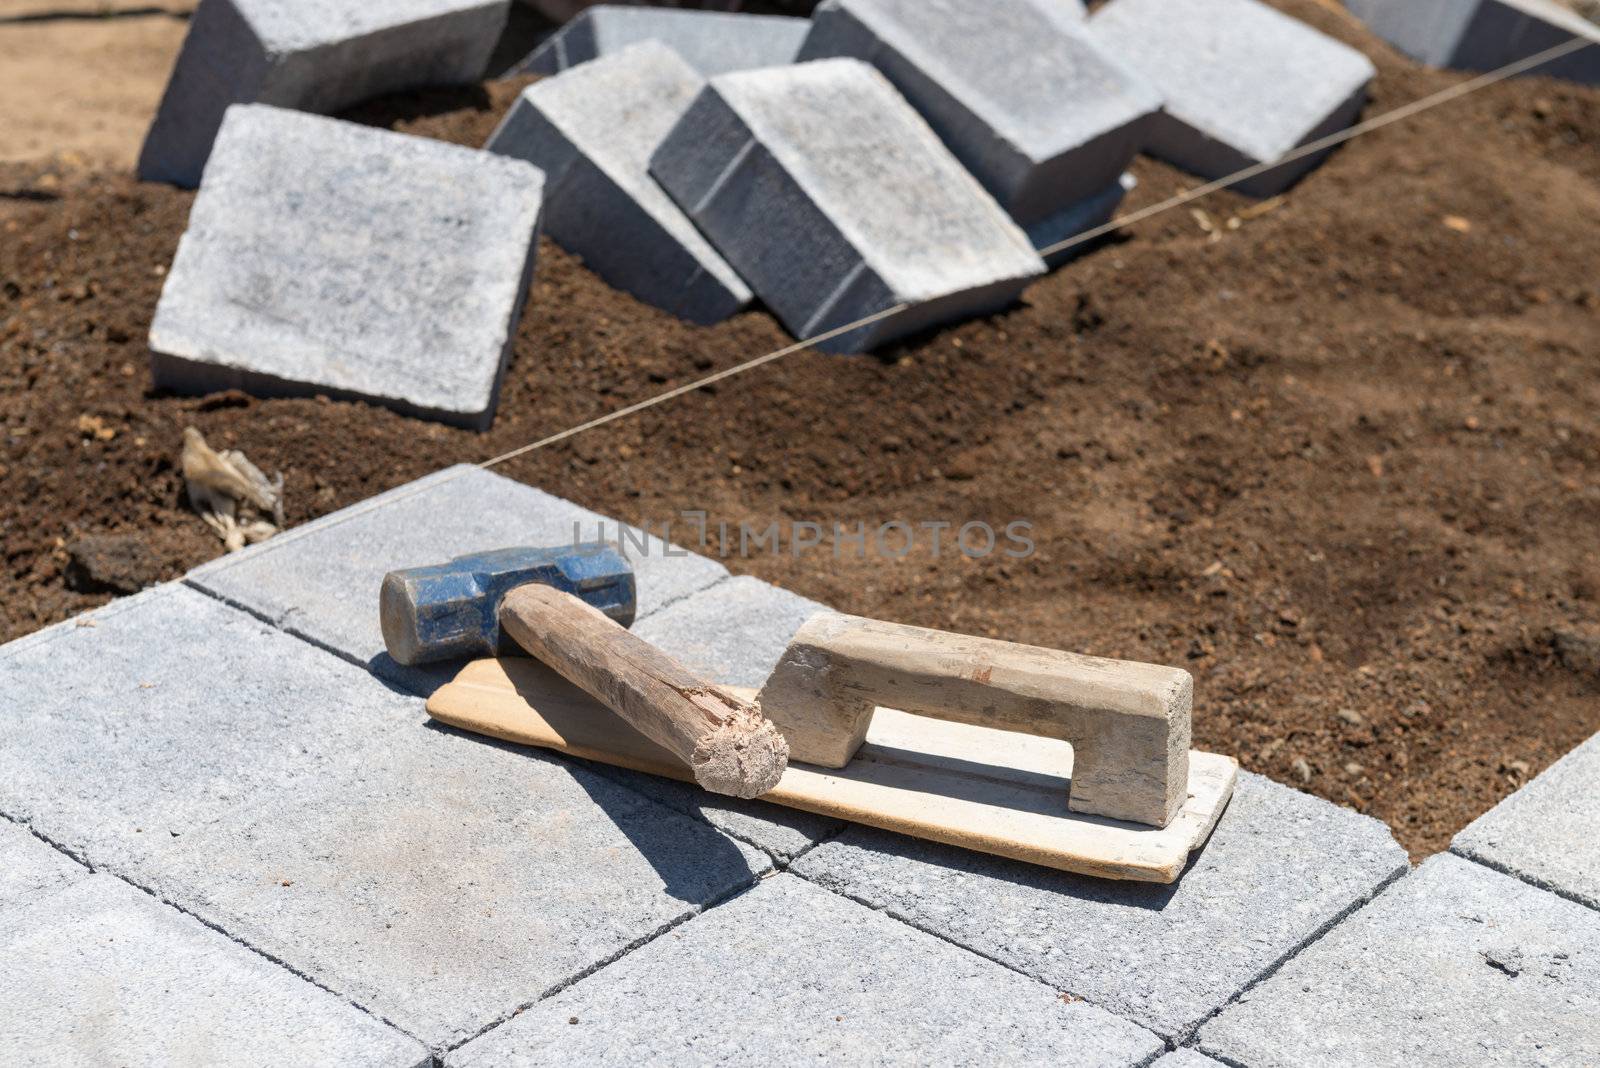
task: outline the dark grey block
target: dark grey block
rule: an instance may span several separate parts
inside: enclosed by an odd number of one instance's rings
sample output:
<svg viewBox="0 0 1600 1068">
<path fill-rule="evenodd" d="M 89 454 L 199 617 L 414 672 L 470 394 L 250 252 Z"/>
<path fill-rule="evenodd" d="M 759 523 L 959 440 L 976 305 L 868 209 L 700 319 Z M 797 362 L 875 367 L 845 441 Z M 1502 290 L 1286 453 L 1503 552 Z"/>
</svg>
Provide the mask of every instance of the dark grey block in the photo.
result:
<svg viewBox="0 0 1600 1068">
<path fill-rule="evenodd" d="M 706 78 L 735 71 L 793 63 L 811 23 L 802 18 L 616 5 L 597 5 L 580 12 L 513 69 L 514 74 L 553 74 L 644 41 L 658 41 L 672 48 Z"/>
<path fill-rule="evenodd" d="M 1600 734 L 1595 735 L 1459 833 L 1452 842 L 1451 851 L 1600 910 L 1600 837 L 1596 833 L 1596 806 L 1600 801 Z"/>
<path fill-rule="evenodd" d="M 657 537 L 619 538 L 617 523 L 568 501 L 466 464 L 401 487 L 191 571 L 188 583 L 371 670 L 412 692 L 426 695 L 460 670 L 460 661 L 407 669 L 386 655 L 377 612 L 380 583 L 389 570 L 445 562 L 459 555 L 521 545 L 556 546 L 594 540 L 618 541 L 635 568 L 641 622 L 668 605 L 723 580 L 728 573 L 720 563 L 667 544 Z"/>
<path fill-rule="evenodd" d="M 37 1068 L 102 1065 L 240 1066 L 337 1065 L 353 1068 L 425 1068 L 431 1061 L 423 1046 L 299 977 L 115 878 L 99 874 L 21 909 L 0 913 L 0 1047 L 9 1063 Z"/>
<path fill-rule="evenodd" d="M 1165 109 L 1148 130 L 1147 152 L 1210 180 L 1223 177 L 1255 165 L 1276 161 L 1297 148 L 1348 127 L 1357 119 L 1376 69 L 1363 54 L 1256 0 L 1113 0 L 1089 18 L 1090 33 L 1109 52 L 1145 76 L 1165 98 Z M 1233 187 L 1249 195 L 1270 196 L 1287 188 L 1327 157 L 1324 151 L 1257 174 Z"/>
<path fill-rule="evenodd" d="M 684 319 L 707 324 L 726 319 L 751 301 L 752 292 L 648 173 L 650 156 L 703 87 L 706 81 L 664 44 L 646 40 L 529 86 L 519 97 L 484 147 L 489 151 L 523 159 L 541 168 L 548 175 L 544 231 L 609 283 Z"/>
<path fill-rule="evenodd" d="M 0 818 L 0 913 L 34 898 L 54 892 L 89 875 L 89 870 L 33 835 L 23 826 Z"/>
<path fill-rule="evenodd" d="M 721 898 L 751 884 L 771 864 L 757 851 L 553 755 L 413 722 L 375 736 L 356 762 L 243 809 L 231 819 L 144 856 L 132 875 L 143 884 L 440 1050 L 451 1048 Z"/>
<path fill-rule="evenodd" d="M 818 344 L 824 351 L 861 351 L 950 320 L 993 312 L 1014 302 L 1028 281 L 1046 270 L 1023 233 L 879 72 L 857 60 L 835 59 L 726 75 L 712 80 L 651 160 L 652 173 L 738 273 L 798 338 L 808 339 L 903 305 L 902 310 Z"/>
<path fill-rule="evenodd" d="M 1162 1047 L 1154 1035 L 1095 1007 L 1063 1001 L 1056 990 L 790 876 L 779 875 L 578 983 L 447 1057 L 449 1068 L 506 1068 L 537 1065 L 638 1065 L 642 1050 L 667 1063 L 1021 1064 L 1131 1066 L 1145 1063 Z"/>
<path fill-rule="evenodd" d="M 501 377 L 533 272 L 544 174 L 527 163 L 448 144 L 261 105 L 237 105 L 229 111 L 149 329 L 156 386 L 187 393 L 236 388 L 264 396 L 319 394 L 365 400 L 411 414 L 484 430 L 492 422 Z"/>
<path fill-rule="evenodd" d="M 481 77 L 507 18 L 508 0 L 238 0 L 202 0 L 196 11 L 156 116 L 146 138 L 137 167 L 139 178 L 193 187 L 198 184 L 226 109 L 232 104 L 258 102 L 302 111 L 333 112 L 379 94 L 415 87 L 472 82 Z"/>
<path fill-rule="evenodd" d="M 269 789 L 295 789 L 357 762 L 369 741 L 426 718 L 419 701 L 397 695 L 363 671 L 190 588 L 168 584 L 128 599 L 116 613 L 94 613 L 0 657 L 0 789 L 0 810 L 97 866 L 120 865 L 253 802 Z"/>
<path fill-rule="evenodd" d="M 1446 855 L 1430 859 L 1202 1029 L 1201 1048 L 1231 1064 L 1258 1066 L 1457 1068 L 1461 1066 L 1584 1065 L 1600 1063 L 1600 914 L 1465 860 Z"/>
<path fill-rule="evenodd" d="M 1082 8 L 1055 0 L 995 0 L 977 5 L 965 0 L 828 0 L 817 11 L 800 59 L 851 57 L 871 63 L 905 96 L 956 156 L 1025 230 L 1054 219 L 1111 190 L 1142 145 L 1163 101 L 1153 85 L 1103 51 L 1083 30 Z"/>
<path fill-rule="evenodd" d="M 1380 36 L 1407 54 L 1427 64 L 1473 70 L 1497 69 L 1577 39 L 1600 44 L 1600 26 L 1570 8 L 1550 0 L 1345 0 L 1346 6 Z M 1533 75 L 1559 77 L 1587 84 L 1600 84 L 1600 49 L 1592 45 L 1526 72 Z"/>
<path fill-rule="evenodd" d="M 1250 774 L 1241 774 L 1235 795 L 1211 838 L 1175 885 L 1122 883 L 1067 874 L 873 830 L 854 828 L 798 858 L 791 871 L 957 943 L 1180 1042 L 1213 1012 L 1362 903 L 1408 866 L 1405 854 L 1381 823 Z"/>
</svg>

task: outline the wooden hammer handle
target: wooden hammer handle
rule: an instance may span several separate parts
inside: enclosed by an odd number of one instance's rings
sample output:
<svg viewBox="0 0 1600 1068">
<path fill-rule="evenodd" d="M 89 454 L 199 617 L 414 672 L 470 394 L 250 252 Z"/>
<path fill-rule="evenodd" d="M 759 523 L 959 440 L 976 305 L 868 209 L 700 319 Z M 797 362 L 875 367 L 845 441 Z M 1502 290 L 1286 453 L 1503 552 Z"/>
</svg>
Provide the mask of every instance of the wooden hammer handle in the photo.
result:
<svg viewBox="0 0 1600 1068">
<path fill-rule="evenodd" d="M 500 625 L 520 646 L 653 740 L 683 760 L 706 790 L 739 797 L 755 797 L 775 787 L 787 765 L 788 747 L 781 733 L 751 704 L 736 698 L 689 671 L 681 663 L 573 595 L 532 582 L 509 592 L 500 606 Z"/>
</svg>

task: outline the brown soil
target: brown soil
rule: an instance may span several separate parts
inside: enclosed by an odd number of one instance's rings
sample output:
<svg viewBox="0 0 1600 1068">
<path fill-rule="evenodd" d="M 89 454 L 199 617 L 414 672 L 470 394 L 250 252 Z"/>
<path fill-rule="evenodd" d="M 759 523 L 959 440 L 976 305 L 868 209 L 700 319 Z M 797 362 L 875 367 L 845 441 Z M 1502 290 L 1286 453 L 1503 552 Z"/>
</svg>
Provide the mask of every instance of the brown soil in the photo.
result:
<svg viewBox="0 0 1600 1068">
<path fill-rule="evenodd" d="M 1246 202 L 1224 194 L 1203 205 L 1223 236 L 1213 241 L 1187 208 L 1158 216 L 1035 285 L 1015 311 L 932 334 L 873 358 L 801 354 L 504 465 L 502 472 L 628 520 L 660 522 L 689 507 L 732 521 L 1031 520 L 1038 552 L 1031 559 L 758 557 L 729 564 L 853 612 L 1096 653 L 1181 664 L 1197 675 L 1197 744 L 1239 756 L 1247 767 L 1385 819 L 1419 856 L 1600 727 L 1600 275 L 1600 91 L 1523 79 L 1352 142 L 1273 210 L 1226 228 Z M 108 553 L 113 574 L 174 576 L 219 552 L 214 538 L 183 505 L 174 463 L 186 423 L 286 474 L 290 521 L 301 522 L 456 461 L 481 459 L 781 345 L 786 336 L 760 311 L 708 330 L 687 326 L 609 289 L 547 241 L 493 431 L 478 436 L 343 402 L 152 396 L 145 367 L 144 337 L 191 195 L 57 162 L 0 168 L 0 541 L 0 637 L 12 638 L 107 599 L 71 588 L 96 568 L 71 554 Z M 479 145 L 516 88 L 500 82 L 480 90 L 426 93 L 361 109 L 358 119 Z M 1372 115 L 1455 81 L 1405 63 L 1313 0 L 1282 0 L 1285 9 L 1367 50 L 1381 66 Z M 1144 163 L 1132 208 L 1172 194 L 1186 178 Z M 97 535 L 131 535 L 145 546 L 143 562 L 124 540 L 76 542 Z"/>
</svg>

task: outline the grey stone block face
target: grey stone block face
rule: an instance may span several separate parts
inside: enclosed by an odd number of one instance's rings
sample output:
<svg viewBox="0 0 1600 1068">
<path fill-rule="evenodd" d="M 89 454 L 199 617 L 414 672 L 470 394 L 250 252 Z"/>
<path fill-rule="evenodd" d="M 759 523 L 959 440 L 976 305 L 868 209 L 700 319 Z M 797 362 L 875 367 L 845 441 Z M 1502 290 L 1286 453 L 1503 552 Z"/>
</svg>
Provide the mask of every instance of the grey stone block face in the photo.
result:
<svg viewBox="0 0 1600 1068">
<path fill-rule="evenodd" d="M 1221 1068 L 1221 1063 L 1192 1049 L 1179 1049 L 1167 1054 L 1154 1062 L 1152 1068 Z"/>
<path fill-rule="evenodd" d="M 1453 841 L 1451 851 L 1600 910 L 1600 840 L 1595 833 L 1595 805 L 1600 796 L 1600 735 L 1596 735 L 1460 832 Z"/>
<path fill-rule="evenodd" d="M 713 79 L 655 153 L 650 171 L 748 284 L 798 338 L 807 339 L 903 304 L 904 310 L 819 344 L 827 352 L 863 351 L 917 330 L 1006 307 L 1045 268 L 1020 230 L 880 73 L 857 60 L 834 59 L 727 75 Z"/>
<path fill-rule="evenodd" d="M 428 694 L 459 671 L 459 661 L 407 669 L 386 655 L 377 612 L 380 584 L 388 570 L 446 562 L 463 554 L 521 545 L 565 545 L 577 540 L 618 539 L 616 522 L 529 486 L 463 464 L 409 484 L 194 570 L 187 578 L 191 584 L 379 674 L 414 693 Z M 635 568 L 641 621 L 671 603 L 722 580 L 728 574 L 722 564 L 642 535 L 620 541 Z"/>
<path fill-rule="evenodd" d="M 770 865 L 761 853 L 557 757 L 412 722 L 372 741 L 355 767 L 276 794 L 231 819 L 149 855 L 134 873 L 138 881 L 440 1050 L 454 1046 L 708 904 L 749 885 Z"/>
<path fill-rule="evenodd" d="M 1347 8 L 1378 34 L 1405 53 L 1428 64 L 1474 70 L 1492 70 L 1515 62 L 1578 38 L 1600 43 L 1600 27 L 1572 10 L 1550 0 L 1345 0 Z M 1565 78 L 1589 84 L 1600 84 L 1600 50 L 1590 47 L 1530 70 L 1530 74 Z"/>
<path fill-rule="evenodd" d="M 170 584 L 131 598 L 123 611 L 91 618 L 96 624 L 55 631 L 48 641 L 31 642 L 0 660 L 0 745 L 0 810 L 95 865 L 119 866 L 178 835 L 192 834 L 270 788 L 294 789 L 356 762 L 366 741 L 425 718 L 417 700 L 400 697 L 364 672 L 192 589 Z"/>
<path fill-rule="evenodd" d="M 1146 151 L 1205 178 L 1220 178 L 1256 164 L 1272 162 L 1298 147 L 1348 127 L 1358 116 L 1375 69 L 1363 54 L 1256 0 L 1115 0 L 1089 18 L 1090 33 L 1112 54 L 1145 76 L 1165 98 L 1165 110 L 1150 127 Z M 1234 186 L 1239 192 L 1267 197 L 1287 188 L 1327 157 L 1323 152 L 1271 169 Z"/>
<path fill-rule="evenodd" d="M 1583 1065 L 1600 1063 L 1600 914 L 1465 860 L 1446 855 L 1430 859 L 1202 1029 L 1200 1048 L 1228 1062 L 1268 1068 L 1296 1065 L 1330 1068 L 1399 1065 L 1417 1068 L 1514 1065 Z"/>
<path fill-rule="evenodd" d="M 25 827 L 0 818 L 0 914 L 26 901 L 55 891 L 89 875 L 89 870 L 28 832 Z"/>
<path fill-rule="evenodd" d="M 790 870 L 980 953 L 1180 1042 L 1210 1014 L 1407 868 L 1406 856 L 1381 823 L 1249 774 L 1241 774 L 1235 794 L 1212 837 L 1175 885 L 1120 883 L 1066 874 L 863 828 L 854 828 L 802 856 Z"/>
<path fill-rule="evenodd" d="M 440 142 L 260 105 L 237 105 L 228 112 L 149 330 L 155 384 L 184 393 L 238 388 L 260 395 L 328 395 L 369 401 L 411 414 L 483 430 L 492 422 L 501 374 L 532 275 L 544 175 L 527 163 Z"/>
<path fill-rule="evenodd" d="M 792 635 L 813 613 L 828 610 L 821 604 L 749 576 L 737 576 L 677 603 L 634 626 L 634 631 L 713 681 L 725 685 L 759 689 L 778 662 Z"/>
<path fill-rule="evenodd" d="M 507 17 L 508 0 L 282 0 L 203 0 L 197 9 L 138 162 L 139 178 L 193 187 L 199 182 L 225 111 L 230 104 L 259 102 L 302 111 L 332 112 L 379 94 L 420 86 L 473 82 L 481 77 Z"/>
<path fill-rule="evenodd" d="M 799 880 L 783 874 L 661 938 L 458 1050 L 445 1060 L 449 1068 L 499 1068 L 551 1064 L 636 1065 L 643 1049 L 662 1060 L 701 1064 L 772 1062 L 911 1064 L 1042 1063 L 1082 1066 L 1128 1066 L 1146 1062 L 1161 1046 L 1152 1034 L 1095 1007 L 1064 1003 L 1057 991 Z"/>
<path fill-rule="evenodd" d="M 207 927 L 110 876 L 96 875 L 62 892 L 0 916 L 0 1043 L 9 1063 L 32 1066 L 139 1065 L 272 1066 L 290 1064 L 336 1064 L 360 1068 L 424 1068 L 430 1056 L 420 1044 Z"/>
<path fill-rule="evenodd" d="M 817 11 L 800 59 L 851 57 L 872 63 L 912 104 L 955 155 L 1025 230 L 1111 189 L 1139 149 L 1163 99 L 1147 81 L 1106 54 L 1083 32 L 1082 9 L 1056 0 L 994 0 L 980 5 L 964 0 L 830 0 Z"/>
<path fill-rule="evenodd" d="M 705 84 L 705 80 L 665 45 L 648 40 L 531 85 L 521 94 L 485 146 L 489 151 L 527 160 L 547 172 L 548 186 L 544 228 L 554 241 L 575 254 L 607 282 L 680 317 L 699 323 L 715 323 L 733 314 L 753 299 L 750 290 L 648 173 L 650 156 Z"/>
<path fill-rule="evenodd" d="M 793 63 L 809 28 L 809 19 L 599 4 L 580 13 L 515 67 L 514 73 L 550 75 L 651 39 L 669 46 L 706 78 L 736 71 Z"/>
</svg>

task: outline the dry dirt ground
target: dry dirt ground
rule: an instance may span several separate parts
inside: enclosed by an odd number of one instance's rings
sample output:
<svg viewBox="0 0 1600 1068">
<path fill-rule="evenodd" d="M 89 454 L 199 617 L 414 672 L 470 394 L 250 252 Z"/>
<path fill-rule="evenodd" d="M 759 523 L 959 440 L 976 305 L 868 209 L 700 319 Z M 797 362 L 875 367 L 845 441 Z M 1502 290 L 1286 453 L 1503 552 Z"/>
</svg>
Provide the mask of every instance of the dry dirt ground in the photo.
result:
<svg viewBox="0 0 1600 1068">
<path fill-rule="evenodd" d="M 1265 213 L 1227 195 L 1144 222 L 1032 287 L 1015 310 L 922 337 L 871 358 L 801 354 L 502 466 L 503 473 L 632 521 L 660 522 L 690 508 L 733 522 L 1031 521 L 1037 553 L 1023 561 L 914 553 L 900 561 L 813 554 L 729 560 L 729 565 L 857 613 L 1096 653 L 1181 664 L 1197 676 L 1197 744 L 1239 756 L 1247 767 L 1380 817 L 1420 856 L 1600 726 L 1600 274 L 1600 91 L 1525 78 L 1357 140 Z M 145 332 L 192 195 L 131 180 L 125 168 L 182 26 L 166 16 L 129 16 L 100 24 L 131 58 L 74 66 L 83 25 L 54 22 L 0 25 L 0 54 L 54 54 L 66 83 L 9 104 L 0 155 L 29 161 L 0 168 L 0 635 L 8 639 L 107 600 L 112 587 L 177 576 L 219 549 L 184 503 L 173 463 L 185 424 L 285 475 L 292 523 L 341 507 L 452 462 L 481 459 L 782 345 L 786 336 L 759 310 L 710 330 L 687 326 L 611 290 L 547 241 L 492 432 L 463 433 L 346 402 L 157 396 L 147 387 Z M 514 83 L 378 101 L 350 117 L 423 135 L 480 145 L 516 91 Z M 1381 67 L 1369 116 L 1454 83 L 1461 76 L 1416 69 L 1315 0 L 1280 0 L 1284 9 L 1366 50 Z M 1145 161 L 1130 209 L 1167 197 L 1191 180 Z M 116 121 L 59 104 L 75 96 L 122 101 Z M 139 35 L 163 37 L 159 57 Z"/>
</svg>

